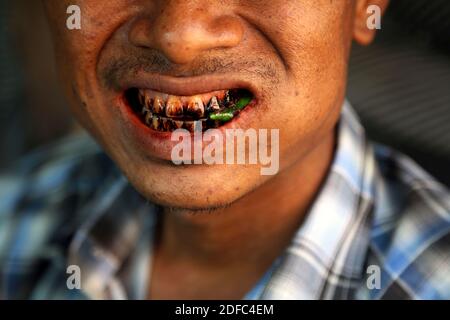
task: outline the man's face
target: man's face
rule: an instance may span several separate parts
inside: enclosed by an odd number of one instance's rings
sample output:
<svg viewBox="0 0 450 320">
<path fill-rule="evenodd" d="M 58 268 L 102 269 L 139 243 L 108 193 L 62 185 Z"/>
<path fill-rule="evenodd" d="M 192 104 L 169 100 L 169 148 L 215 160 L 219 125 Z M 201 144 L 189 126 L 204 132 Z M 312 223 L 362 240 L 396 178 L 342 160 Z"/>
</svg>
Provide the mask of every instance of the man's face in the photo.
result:
<svg viewBox="0 0 450 320">
<path fill-rule="evenodd" d="M 215 207 L 232 203 L 274 177 L 261 175 L 259 165 L 192 165 L 176 166 L 169 160 L 174 143 L 170 139 L 170 132 L 152 129 L 145 125 L 131 106 L 131 100 L 138 100 L 137 90 L 150 90 L 147 99 L 161 98 L 187 101 L 196 95 L 208 100 L 216 91 L 219 96 L 232 89 L 247 89 L 253 96 L 253 103 L 242 111 L 239 116 L 219 128 L 279 129 L 280 172 L 301 161 L 331 133 L 337 121 L 344 96 L 348 55 L 353 31 L 355 7 L 353 1 L 307 0 L 232 0 L 228 1 L 146 0 L 44 0 L 54 35 L 58 63 L 66 91 L 71 101 L 71 107 L 78 120 L 94 135 L 132 183 L 143 195 L 161 205 L 194 209 Z M 66 29 L 67 7 L 74 4 L 81 8 L 81 30 Z"/>
</svg>

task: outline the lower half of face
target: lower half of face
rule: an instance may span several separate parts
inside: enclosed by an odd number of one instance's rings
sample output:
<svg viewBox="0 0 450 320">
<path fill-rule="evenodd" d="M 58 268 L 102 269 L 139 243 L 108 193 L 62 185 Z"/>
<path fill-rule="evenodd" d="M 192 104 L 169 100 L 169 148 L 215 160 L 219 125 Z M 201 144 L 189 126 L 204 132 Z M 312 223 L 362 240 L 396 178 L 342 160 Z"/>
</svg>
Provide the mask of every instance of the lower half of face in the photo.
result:
<svg viewBox="0 0 450 320">
<path fill-rule="evenodd" d="M 209 2 L 201 7 L 186 1 L 157 2 L 134 1 L 132 7 L 126 0 L 104 1 L 78 1 L 84 21 L 81 31 L 66 30 L 60 16 L 64 16 L 66 1 L 47 0 L 47 6 L 55 36 L 57 55 L 66 90 L 72 102 L 72 109 L 78 119 L 96 138 L 138 191 L 150 200 L 165 206 L 198 209 L 207 209 L 230 204 L 266 183 L 276 179 L 276 175 L 263 175 L 261 169 L 275 163 L 261 162 L 260 150 L 267 145 L 267 156 L 278 163 L 280 173 L 303 160 L 333 131 L 344 96 L 348 49 L 350 44 L 351 8 L 343 2 L 277 1 L 247 1 L 245 5 L 232 2 L 228 5 Z M 256 164 L 227 162 L 226 142 L 228 131 L 241 128 L 244 133 L 256 133 Z M 223 138 L 222 162 L 205 163 L 205 151 L 214 139 L 204 139 L 209 135 Z M 190 158 L 194 163 L 200 154 L 203 160 L 195 164 L 174 164 L 173 151 L 182 141 L 191 146 Z M 243 149 L 247 159 L 255 151 L 247 143 Z M 182 137 L 173 142 L 174 132 L 184 133 Z M 279 130 L 279 139 L 272 139 L 273 130 Z M 221 154 L 218 142 L 215 151 L 209 155 Z M 277 149 L 278 155 L 270 157 Z"/>
</svg>

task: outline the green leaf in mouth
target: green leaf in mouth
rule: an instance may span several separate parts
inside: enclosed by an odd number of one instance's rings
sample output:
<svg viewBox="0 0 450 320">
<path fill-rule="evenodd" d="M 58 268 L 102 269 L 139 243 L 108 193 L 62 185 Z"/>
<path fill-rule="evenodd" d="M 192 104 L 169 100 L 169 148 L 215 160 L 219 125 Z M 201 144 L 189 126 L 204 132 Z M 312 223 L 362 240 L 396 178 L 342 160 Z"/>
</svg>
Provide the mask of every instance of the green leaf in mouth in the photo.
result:
<svg viewBox="0 0 450 320">
<path fill-rule="evenodd" d="M 241 110 L 251 102 L 252 98 L 251 96 L 245 96 L 241 98 L 237 101 L 237 102 L 235 106 L 238 109 L 236 110 Z"/>
<path fill-rule="evenodd" d="M 208 117 L 212 120 L 224 122 L 227 122 L 233 119 L 236 112 L 241 110 L 245 107 L 252 101 L 253 97 L 249 95 L 247 96 L 241 97 L 235 104 L 220 111 L 212 114 Z"/>
<path fill-rule="evenodd" d="M 234 116 L 233 112 L 226 112 L 224 109 L 224 111 L 219 113 L 211 114 L 209 118 L 212 120 L 224 122 L 227 122 L 231 120 Z"/>
</svg>

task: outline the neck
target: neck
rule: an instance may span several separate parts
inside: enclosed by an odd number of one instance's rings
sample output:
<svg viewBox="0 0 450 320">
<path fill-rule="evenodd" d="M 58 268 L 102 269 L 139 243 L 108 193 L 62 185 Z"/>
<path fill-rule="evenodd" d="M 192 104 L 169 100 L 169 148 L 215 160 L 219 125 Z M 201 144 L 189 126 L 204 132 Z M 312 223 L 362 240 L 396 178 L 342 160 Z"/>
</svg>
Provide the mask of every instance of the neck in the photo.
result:
<svg viewBox="0 0 450 320">
<path fill-rule="evenodd" d="M 197 266 L 208 268 L 225 266 L 229 269 L 233 264 L 242 270 L 246 265 L 254 270 L 256 265 L 264 271 L 283 250 L 289 243 L 295 232 L 299 227 L 308 209 L 319 189 L 326 175 L 333 156 L 334 146 L 334 133 L 332 133 L 303 158 L 300 162 L 286 168 L 266 183 L 228 207 L 217 209 L 209 213 L 194 213 L 187 210 L 176 209 L 166 209 L 162 221 L 161 232 L 157 246 L 157 252 L 163 251 L 165 256 L 177 261 L 194 261 Z"/>
</svg>

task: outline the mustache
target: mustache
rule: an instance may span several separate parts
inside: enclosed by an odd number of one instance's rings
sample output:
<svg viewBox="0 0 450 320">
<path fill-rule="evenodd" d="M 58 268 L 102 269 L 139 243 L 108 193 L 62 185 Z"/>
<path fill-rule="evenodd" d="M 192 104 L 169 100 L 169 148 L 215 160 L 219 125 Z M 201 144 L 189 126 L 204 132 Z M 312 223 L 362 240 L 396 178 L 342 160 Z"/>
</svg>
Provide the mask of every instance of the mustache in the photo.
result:
<svg viewBox="0 0 450 320">
<path fill-rule="evenodd" d="M 151 74 L 158 74 L 177 77 L 192 77 L 211 74 L 236 74 L 244 76 L 249 79 L 254 79 L 274 86 L 281 82 L 280 76 L 277 71 L 275 63 L 256 55 L 249 60 L 241 56 L 236 56 L 232 58 L 205 57 L 186 65 L 181 66 L 173 63 L 166 58 L 163 54 L 155 50 L 145 54 L 133 55 L 126 55 L 109 59 L 99 71 L 100 79 L 107 88 L 115 90 L 120 88 L 121 79 L 131 78 L 139 72 L 143 72 Z"/>
</svg>

